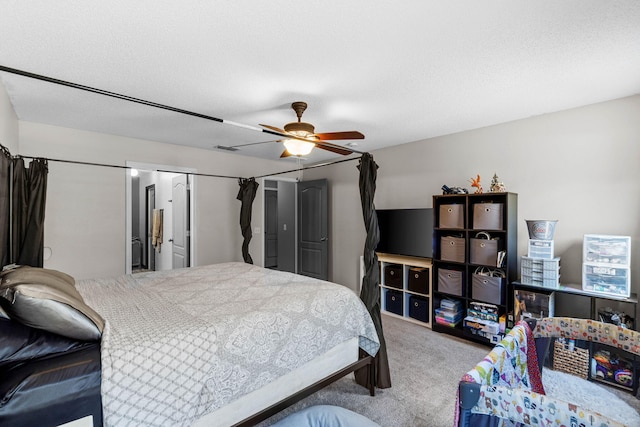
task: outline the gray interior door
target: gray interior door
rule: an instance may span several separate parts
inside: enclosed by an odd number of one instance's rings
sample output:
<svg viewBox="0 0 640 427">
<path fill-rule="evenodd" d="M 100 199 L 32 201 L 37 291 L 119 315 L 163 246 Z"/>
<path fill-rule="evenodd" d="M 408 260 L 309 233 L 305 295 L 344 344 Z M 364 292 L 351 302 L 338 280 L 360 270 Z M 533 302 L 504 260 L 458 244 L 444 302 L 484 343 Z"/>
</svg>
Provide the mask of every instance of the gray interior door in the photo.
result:
<svg viewBox="0 0 640 427">
<path fill-rule="evenodd" d="M 298 237 L 298 273 L 304 275 L 328 281 L 328 183 L 325 179 L 298 183 Z"/>
<path fill-rule="evenodd" d="M 278 195 L 278 270 L 296 273 L 297 261 L 297 235 L 296 224 L 297 208 L 296 199 L 297 183 L 288 181 L 277 181 Z"/>
<path fill-rule="evenodd" d="M 188 175 L 184 174 L 176 177 L 172 179 L 172 269 L 189 267 L 190 224 L 189 223 L 189 196 Z"/>
<path fill-rule="evenodd" d="M 265 190 L 265 268 L 278 268 L 278 191 L 269 189 L 271 190 Z"/>
</svg>

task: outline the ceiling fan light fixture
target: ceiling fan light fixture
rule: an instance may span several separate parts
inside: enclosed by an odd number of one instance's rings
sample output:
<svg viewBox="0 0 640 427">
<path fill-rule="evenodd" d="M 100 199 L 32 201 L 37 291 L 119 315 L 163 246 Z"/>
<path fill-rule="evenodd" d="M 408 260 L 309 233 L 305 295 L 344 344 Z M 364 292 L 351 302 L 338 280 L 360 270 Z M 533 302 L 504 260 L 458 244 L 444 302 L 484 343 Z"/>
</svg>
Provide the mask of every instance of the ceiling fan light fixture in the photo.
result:
<svg viewBox="0 0 640 427">
<path fill-rule="evenodd" d="M 309 154 L 315 146 L 316 144 L 309 142 L 301 140 L 295 139 L 285 139 L 283 143 L 288 152 L 292 155 L 297 156 L 304 156 Z"/>
<path fill-rule="evenodd" d="M 313 125 L 306 122 L 302 122 L 301 117 L 307 106 L 306 102 L 299 101 L 291 104 L 292 109 L 296 112 L 297 122 L 286 123 L 283 130 L 277 127 L 264 124 L 259 125 L 269 130 L 262 130 L 265 132 L 282 136 L 290 135 L 290 139 L 284 139 L 277 141 L 284 144 L 286 149 L 280 156 L 282 158 L 293 155 L 298 157 L 308 155 L 316 146 L 321 149 L 342 155 L 347 155 L 352 154 L 357 151 L 324 141 L 364 139 L 364 135 L 357 131 L 330 132 L 328 133 L 315 133 L 315 129 Z M 358 144 L 352 143 L 351 147 Z"/>
<path fill-rule="evenodd" d="M 314 134 L 315 129 L 313 125 L 309 123 L 303 122 L 293 122 L 285 125 L 284 128 L 285 131 L 291 133 L 301 136 L 304 136 Z"/>
</svg>

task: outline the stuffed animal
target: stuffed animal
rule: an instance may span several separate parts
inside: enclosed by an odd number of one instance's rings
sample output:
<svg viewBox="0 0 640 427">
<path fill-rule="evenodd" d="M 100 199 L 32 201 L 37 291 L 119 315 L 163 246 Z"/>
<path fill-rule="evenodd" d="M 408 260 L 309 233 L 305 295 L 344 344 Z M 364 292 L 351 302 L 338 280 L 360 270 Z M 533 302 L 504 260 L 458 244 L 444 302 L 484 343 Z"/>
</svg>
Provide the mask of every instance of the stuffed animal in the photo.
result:
<svg viewBox="0 0 640 427">
<path fill-rule="evenodd" d="M 614 379 L 617 383 L 627 387 L 632 387 L 633 381 L 633 374 L 631 370 L 626 368 L 625 368 L 617 370 L 614 374 Z"/>
<path fill-rule="evenodd" d="M 627 387 L 631 387 L 633 383 L 633 374 L 630 363 L 613 355 L 608 350 L 599 350 L 594 354 L 594 358 L 596 365 L 595 373 L 597 378 L 610 381 L 614 381 L 619 384 Z"/>
<path fill-rule="evenodd" d="M 605 350 L 600 350 L 594 354 L 594 359 L 596 363 L 596 378 L 611 380 L 613 376 L 613 371 L 610 359 L 610 353 Z"/>
</svg>

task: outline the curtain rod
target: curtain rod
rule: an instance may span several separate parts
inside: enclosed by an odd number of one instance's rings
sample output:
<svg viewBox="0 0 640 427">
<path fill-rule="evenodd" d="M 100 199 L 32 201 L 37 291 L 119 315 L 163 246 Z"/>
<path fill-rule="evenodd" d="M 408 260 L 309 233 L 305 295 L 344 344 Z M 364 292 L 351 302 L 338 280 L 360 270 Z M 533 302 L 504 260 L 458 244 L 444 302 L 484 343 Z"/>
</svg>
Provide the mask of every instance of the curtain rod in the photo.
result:
<svg viewBox="0 0 640 427">
<path fill-rule="evenodd" d="M 360 159 L 363 156 L 359 156 L 353 158 L 337 160 L 332 162 L 322 163 L 310 166 L 297 169 L 279 172 L 267 175 L 263 175 L 255 177 L 256 179 L 279 175 L 289 173 L 307 170 L 308 169 L 312 169 L 326 166 L 330 166 L 336 164 L 351 161 Z"/>
<path fill-rule="evenodd" d="M 50 162 L 56 162 L 83 165 L 115 168 L 122 169 L 136 169 L 132 167 L 117 165 L 89 162 L 47 158 L 18 155 L 15 157 L 20 157 L 28 159 L 35 159 L 39 158 L 44 159 Z M 289 173 L 322 167 L 329 166 L 336 164 L 360 159 L 361 156 L 353 158 L 337 160 L 332 162 L 322 163 L 302 168 L 284 171 L 253 177 L 257 179 Z M 155 169 L 156 172 L 185 174 L 197 176 L 234 179 L 235 180 L 244 179 L 243 177 L 223 175 L 199 173 L 195 172 L 189 172 L 159 169 Z M 5 147 L 0 145 L 3 149 Z"/>
<path fill-rule="evenodd" d="M 236 122 L 207 115 L 145 100 L 138 98 L 80 84 L 58 79 L 13 68 L 2 65 L 0 65 L 0 71 L 4 71 L 9 73 L 64 86 L 119 99 L 152 107 L 162 109 L 213 121 L 224 124 L 286 138 L 295 139 L 322 145 L 333 146 L 332 144 L 321 141 L 313 141 L 309 139 L 292 134 L 289 134 L 268 129 Z M 360 154 L 365 154 L 357 150 L 349 148 L 350 151 Z"/>
<path fill-rule="evenodd" d="M 94 166 L 104 167 L 108 167 L 122 169 L 135 169 L 134 167 L 117 165 L 99 163 L 69 160 L 44 158 L 45 160 L 53 162 L 69 163 L 74 164 Z M 190 172 L 167 170 L 157 169 L 154 171 L 161 172 L 170 173 L 185 174 L 199 176 L 222 178 L 227 178 L 237 180 L 243 178 L 241 177 L 224 175 L 208 174 L 194 172 Z M 20 157 L 30 159 L 36 159 L 36 157 L 26 156 L 19 155 L 15 157 Z"/>
</svg>

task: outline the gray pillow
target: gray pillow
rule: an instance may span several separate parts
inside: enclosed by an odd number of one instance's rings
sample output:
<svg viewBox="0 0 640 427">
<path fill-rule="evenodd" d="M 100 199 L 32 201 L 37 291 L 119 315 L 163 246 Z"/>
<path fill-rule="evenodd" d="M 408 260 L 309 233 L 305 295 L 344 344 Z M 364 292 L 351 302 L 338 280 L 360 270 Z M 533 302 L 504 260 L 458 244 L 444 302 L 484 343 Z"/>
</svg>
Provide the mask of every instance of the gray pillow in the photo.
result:
<svg viewBox="0 0 640 427">
<path fill-rule="evenodd" d="M 101 316 L 85 303 L 80 294 L 74 286 L 75 282 L 71 276 L 57 271 L 25 266 L 5 272 L 1 275 L 0 288 L 0 303 L 10 318 L 31 327 L 41 329 L 75 339 L 92 341 L 100 340 L 104 326 L 104 320 Z"/>
<path fill-rule="evenodd" d="M 47 280 L 50 278 L 61 280 L 75 287 L 75 279 L 71 276 L 65 273 L 56 270 L 27 266 L 23 266 L 12 264 L 12 265 L 4 267 L 0 274 L 0 278 L 10 275 L 16 280 L 31 278 L 38 278 L 43 280 Z M 11 274 L 17 272 L 19 274 Z"/>
</svg>

